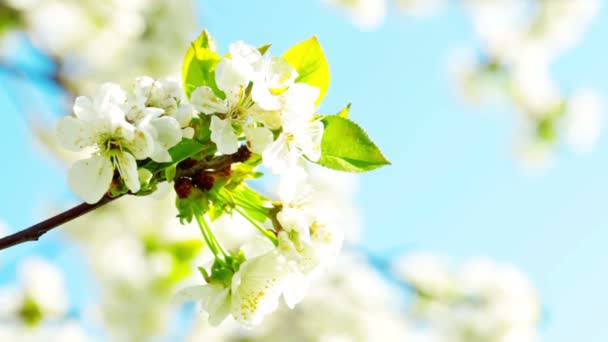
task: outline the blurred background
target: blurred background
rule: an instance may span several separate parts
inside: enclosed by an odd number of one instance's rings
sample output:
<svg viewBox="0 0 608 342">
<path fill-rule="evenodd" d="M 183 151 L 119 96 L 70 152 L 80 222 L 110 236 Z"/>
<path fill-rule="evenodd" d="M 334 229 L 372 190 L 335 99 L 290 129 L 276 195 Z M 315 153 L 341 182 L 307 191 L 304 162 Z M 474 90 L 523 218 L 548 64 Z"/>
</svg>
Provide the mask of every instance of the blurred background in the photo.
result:
<svg viewBox="0 0 608 342">
<path fill-rule="evenodd" d="M 0 0 L 0 65 L 1 151 L 0 204 L 1 236 L 19 230 L 78 203 L 67 187 L 65 170 L 76 157 L 58 148 L 53 136 L 57 118 L 70 113 L 73 96 L 90 93 L 98 83 L 109 81 L 127 84 L 138 75 L 179 77 L 180 64 L 188 44 L 205 27 L 216 39 L 222 53 L 232 41 L 241 40 L 256 46 L 271 42 L 273 54 L 279 54 L 295 43 L 316 34 L 330 62 L 332 83 L 319 113 L 333 113 L 352 101 L 351 117 L 365 127 L 394 165 L 360 176 L 341 177 L 320 169 L 314 177 L 318 202 L 332 204 L 348 235 L 343 257 L 295 311 L 279 310 L 259 329 L 241 330 L 229 321 L 217 329 L 208 326 L 198 304 L 176 305 L 171 295 L 186 284 L 203 281 L 193 270 L 206 250 L 192 228 L 178 225 L 171 199 L 123 199 L 29 243 L 0 252 L 0 341 L 107 341 L 461 341 L 466 342 L 607 340 L 602 311 L 608 300 L 602 291 L 608 287 L 607 261 L 608 221 L 605 208 L 608 191 L 608 141 L 601 133 L 608 84 L 605 39 L 608 29 L 608 10 L 600 0 L 341 0 L 278 1 L 112 0 Z M 231 238 L 234 216 L 216 224 L 217 234 Z M 271 184 L 256 184 L 270 192 Z"/>
</svg>

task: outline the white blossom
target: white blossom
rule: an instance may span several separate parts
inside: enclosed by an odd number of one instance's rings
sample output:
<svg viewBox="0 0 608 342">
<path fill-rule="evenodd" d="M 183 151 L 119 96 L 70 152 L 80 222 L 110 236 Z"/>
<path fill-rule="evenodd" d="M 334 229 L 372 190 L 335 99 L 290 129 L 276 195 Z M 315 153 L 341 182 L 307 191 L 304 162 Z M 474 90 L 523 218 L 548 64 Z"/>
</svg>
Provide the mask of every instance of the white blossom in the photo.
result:
<svg viewBox="0 0 608 342">
<path fill-rule="evenodd" d="M 143 158 L 147 157 L 151 149 L 150 142 L 143 131 L 137 129 L 125 119 L 125 114 L 120 107 L 126 99 L 126 94 L 118 86 L 111 84 L 104 84 L 93 98 L 82 96 L 77 98 L 74 105 L 74 111 L 75 117 L 65 117 L 58 123 L 58 137 L 60 142 L 66 148 L 73 151 L 79 151 L 89 147 L 94 147 L 94 154 L 90 158 L 78 161 L 72 166 L 68 178 L 70 186 L 75 193 L 89 203 L 96 203 L 109 188 L 116 168 L 130 191 L 135 192 L 139 191 L 140 186 L 137 172 L 136 157 Z"/>
</svg>

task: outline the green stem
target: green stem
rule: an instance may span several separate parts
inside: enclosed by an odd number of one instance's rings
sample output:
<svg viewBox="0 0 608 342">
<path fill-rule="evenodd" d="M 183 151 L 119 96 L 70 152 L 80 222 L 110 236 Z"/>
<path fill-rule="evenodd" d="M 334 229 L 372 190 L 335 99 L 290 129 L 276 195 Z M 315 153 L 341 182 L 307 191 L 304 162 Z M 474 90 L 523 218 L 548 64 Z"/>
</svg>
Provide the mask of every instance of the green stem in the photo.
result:
<svg viewBox="0 0 608 342">
<path fill-rule="evenodd" d="M 199 226 L 201 232 L 207 245 L 208 245 L 214 255 L 216 259 L 222 260 L 223 259 L 220 254 L 219 250 L 215 243 L 213 239 L 210 239 L 208 226 L 203 216 L 203 214 L 194 214 L 195 217 Z"/>
<path fill-rule="evenodd" d="M 210 238 L 213 242 L 218 250 L 226 257 L 230 255 L 230 254 L 222 245 L 217 239 L 211 228 L 203 216 L 201 214 L 201 219 L 202 223 L 205 227 Z"/>
<path fill-rule="evenodd" d="M 276 236 L 270 231 L 266 229 L 258 222 L 254 219 L 244 210 L 240 207 L 239 206 L 235 206 L 235 210 L 239 213 L 258 229 L 263 235 L 270 239 L 275 246 L 278 246 L 278 240 Z"/>
</svg>

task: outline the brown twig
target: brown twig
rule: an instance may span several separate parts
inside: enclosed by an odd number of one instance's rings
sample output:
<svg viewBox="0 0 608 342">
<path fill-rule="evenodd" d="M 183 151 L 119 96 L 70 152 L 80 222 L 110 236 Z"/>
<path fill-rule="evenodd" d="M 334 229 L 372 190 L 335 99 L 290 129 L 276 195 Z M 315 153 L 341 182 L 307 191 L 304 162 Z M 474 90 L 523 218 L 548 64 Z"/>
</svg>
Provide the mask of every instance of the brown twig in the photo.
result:
<svg viewBox="0 0 608 342">
<path fill-rule="evenodd" d="M 0 250 L 4 249 L 29 241 L 36 241 L 43 235 L 49 231 L 63 224 L 81 216 L 114 200 L 120 197 L 112 197 L 104 196 L 100 201 L 94 204 L 83 203 L 77 206 L 30 227 L 0 239 Z"/>
<path fill-rule="evenodd" d="M 25 229 L 8 236 L 0 238 L 0 250 L 2 250 L 29 241 L 36 241 L 43 235 L 49 231 L 61 225 L 79 217 L 116 199 L 122 196 L 110 197 L 106 195 L 98 202 L 94 204 L 83 203 L 75 207 Z M 233 164 L 246 161 L 251 155 L 251 153 L 244 144 L 236 153 L 229 155 L 218 156 L 208 160 L 197 161 L 186 167 L 179 167 L 180 166 L 187 163 L 183 162 L 178 165 L 178 174 L 183 177 L 189 177 L 203 170 L 212 169 L 222 169 L 228 167 Z"/>
<path fill-rule="evenodd" d="M 221 170 L 232 165 L 232 164 L 245 161 L 249 159 L 251 155 L 251 151 L 243 144 L 236 153 L 228 155 L 217 156 L 210 160 L 206 160 L 196 161 L 184 168 L 178 167 L 176 178 L 185 177 L 192 177 L 201 171 L 206 170 Z"/>
</svg>

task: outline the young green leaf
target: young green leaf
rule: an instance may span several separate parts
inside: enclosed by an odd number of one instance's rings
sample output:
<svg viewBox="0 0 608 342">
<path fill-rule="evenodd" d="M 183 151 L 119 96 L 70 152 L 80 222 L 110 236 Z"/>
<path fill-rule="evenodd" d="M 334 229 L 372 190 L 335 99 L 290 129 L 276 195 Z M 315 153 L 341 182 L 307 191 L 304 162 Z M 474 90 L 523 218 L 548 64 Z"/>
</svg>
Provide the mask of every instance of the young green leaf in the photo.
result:
<svg viewBox="0 0 608 342">
<path fill-rule="evenodd" d="M 140 166 L 146 169 L 153 173 L 155 173 L 180 162 L 191 157 L 204 150 L 206 147 L 194 140 L 188 139 L 183 139 L 177 144 L 168 150 L 172 158 L 172 161 L 168 163 L 158 163 L 151 160 Z"/>
<path fill-rule="evenodd" d="M 317 106 L 321 101 L 328 90 L 330 79 L 329 66 L 323 51 L 316 37 L 314 36 L 293 46 L 289 50 L 284 53 L 283 57 L 297 70 L 298 74 L 295 82 L 302 82 L 317 87 L 320 91 L 319 96 L 316 101 Z"/>
<path fill-rule="evenodd" d="M 262 55 L 266 53 L 271 46 L 273 44 L 269 43 L 267 44 L 265 44 L 259 47 L 258 46 L 258 50 Z"/>
<path fill-rule="evenodd" d="M 336 114 L 338 116 L 344 118 L 348 118 L 350 110 L 352 104 L 350 103 L 348 103 L 341 111 Z"/>
<path fill-rule="evenodd" d="M 182 74 L 184 90 L 189 98 L 191 94 L 197 87 L 204 86 L 208 86 L 213 89 L 217 96 L 224 98 L 225 94 L 218 88 L 215 79 L 215 68 L 220 60 L 220 56 L 217 54 L 214 40 L 206 30 L 203 30 L 197 39 L 192 42 L 185 55 L 182 67 Z"/>
<path fill-rule="evenodd" d="M 369 137 L 365 131 L 356 123 L 346 118 L 336 115 L 330 115 L 322 118 L 325 128 L 321 146 L 322 153 L 318 164 L 336 170 L 352 172 L 363 172 L 372 170 L 390 164 L 380 150 Z"/>
</svg>

